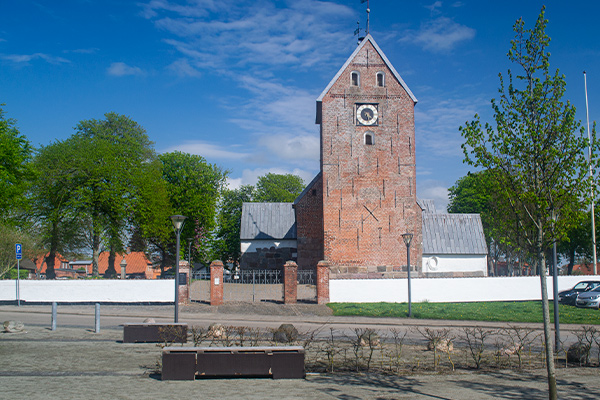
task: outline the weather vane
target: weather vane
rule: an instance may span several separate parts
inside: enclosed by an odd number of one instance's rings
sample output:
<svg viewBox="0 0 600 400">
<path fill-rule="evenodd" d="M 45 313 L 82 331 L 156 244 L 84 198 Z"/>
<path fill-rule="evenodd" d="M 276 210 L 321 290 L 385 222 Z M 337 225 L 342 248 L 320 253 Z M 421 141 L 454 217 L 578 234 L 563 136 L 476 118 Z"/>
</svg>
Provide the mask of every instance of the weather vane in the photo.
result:
<svg viewBox="0 0 600 400">
<path fill-rule="evenodd" d="M 369 22 L 370 10 L 369 1 L 371 0 L 361 0 L 361 4 L 365 3 L 366 1 L 367 5 L 367 10 L 366 8 L 367 16 L 367 20 L 365 32 L 365 36 L 369 34 Z M 361 30 L 359 21 L 357 21 L 357 27 L 355 31 L 354 30 L 354 35 L 360 35 L 360 30 Z M 359 44 L 364 38 L 359 36 L 358 40 Z"/>
</svg>

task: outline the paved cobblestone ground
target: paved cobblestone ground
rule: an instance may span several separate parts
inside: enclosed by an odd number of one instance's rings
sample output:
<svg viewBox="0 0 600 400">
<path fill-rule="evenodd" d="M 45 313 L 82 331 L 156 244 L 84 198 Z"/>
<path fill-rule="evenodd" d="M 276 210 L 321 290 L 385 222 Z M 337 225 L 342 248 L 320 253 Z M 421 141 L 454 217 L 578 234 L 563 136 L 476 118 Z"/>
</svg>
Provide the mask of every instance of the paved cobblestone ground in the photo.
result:
<svg viewBox="0 0 600 400">
<path fill-rule="evenodd" d="M 191 382 L 163 382 L 154 370 L 161 353 L 160 348 L 154 344 L 121 344 L 122 330 L 117 324 L 111 328 L 104 328 L 97 334 L 92 331 L 93 325 L 81 326 L 80 322 L 69 323 L 66 315 L 61 317 L 62 325 L 55 331 L 50 331 L 48 314 L 35 313 L 36 308 L 21 308 L 2 306 L 0 310 L 0 322 L 19 313 L 26 326 L 27 333 L 0 333 L 0 399 L 45 399 L 50 398 L 73 399 L 154 399 L 195 397 L 209 399 L 454 399 L 547 399 L 547 387 L 544 370 L 524 371 L 497 371 L 485 373 L 461 372 L 444 375 L 420 373 L 416 375 L 396 376 L 361 374 L 310 375 L 304 380 L 239 379 L 198 380 Z M 600 399 L 600 373 L 598 368 L 558 369 L 559 399 Z M 110 306 L 110 312 L 136 321 L 144 314 L 158 315 L 162 307 L 124 306 Z M 316 307 L 304 309 L 288 308 L 285 313 L 301 314 L 295 319 L 306 320 L 322 312 Z M 264 320 L 277 313 L 267 305 Z M 183 315 L 190 318 L 195 314 L 186 309 Z M 202 306 L 198 308 L 195 312 L 201 313 Z M 285 317 L 293 322 L 295 317 Z"/>
</svg>

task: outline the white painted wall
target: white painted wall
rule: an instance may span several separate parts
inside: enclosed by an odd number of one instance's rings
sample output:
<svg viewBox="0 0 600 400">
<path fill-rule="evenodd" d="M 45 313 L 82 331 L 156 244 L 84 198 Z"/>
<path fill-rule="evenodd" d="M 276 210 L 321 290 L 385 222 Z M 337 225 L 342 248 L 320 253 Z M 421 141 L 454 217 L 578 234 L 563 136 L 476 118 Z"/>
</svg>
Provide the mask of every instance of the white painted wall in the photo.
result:
<svg viewBox="0 0 600 400">
<path fill-rule="evenodd" d="M 158 302 L 174 302 L 175 291 L 174 280 L 100 280 L 20 280 L 20 300 L 32 302 Z M 16 301 L 16 280 L 0 280 L 0 301 Z"/>
<path fill-rule="evenodd" d="M 280 248 L 297 248 L 297 240 L 281 240 L 277 241 L 273 240 L 254 240 L 252 241 L 241 241 L 241 253 L 250 252 L 256 252 L 258 248 L 265 248 L 270 249 L 271 247 Z"/>
<path fill-rule="evenodd" d="M 483 276 L 487 276 L 487 255 L 431 255 L 423 254 L 423 272 L 428 273 L 472 272 L 479 272 L 483 274 Z"/>
<path fill-rule="evenodd" d="M 464 278 L 411 278 L 411 302 L 461 302 L 484 301 L 510 301 L 541 300 L 541 284 L 539 276 L 531 277 L 492 277 Z M 407 279 L 331 279 L 330 283 L 330 302 L 408 302 L 408 284 Z M 562 276 L 558 278 L 558 291 L 572 288 L 578 281 L 594 279 L 600 280 L 600 276 Z M 553 299 L 552 277 L 547 277 L 548 291 L 548 298 Z"/>
</svg>

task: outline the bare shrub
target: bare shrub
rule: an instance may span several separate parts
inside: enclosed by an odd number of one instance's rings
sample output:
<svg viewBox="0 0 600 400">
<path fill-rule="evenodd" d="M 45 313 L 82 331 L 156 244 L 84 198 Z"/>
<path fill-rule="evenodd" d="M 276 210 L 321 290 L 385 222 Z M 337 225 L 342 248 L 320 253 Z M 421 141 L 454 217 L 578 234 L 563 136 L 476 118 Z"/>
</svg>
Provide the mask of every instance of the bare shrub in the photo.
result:
<svg viewBox="0 0 600 400">
<path fill-rule="evenodd" d="M 182 331 L 179 326 L 168 325 L 158 326 L 158 336 L 163 348 L 170 346 L 177 342 L 183 345 L 184 339 L 187 339 L 187 331 Z"/>
<path fill-rule="evenodd" d="M 379 335 L 376 331 L 370 328 L 365 328 L 363 331 L 361 345 L 368 348 L 368 354 L 366 358 L 366 371 L 368 372 L 370 369 L 371 363 L 375 349 L 378 347 L 381 342 Z"/>
<path fill-rule="evenodd" d="M 405 338 L 408 332 L 406 331 L 401 331 L 395 328 L 393 328 L 388 331 L 390 332 L 392 341 L 391 348 L 386 354 L 389 361 L 390 367 L 390 371 L 398 373 L 400 370 L 402 352 Z"/>
<path fill-rule="evenodd" d="M 209 333 L 208 329 L 200 327 L 192 326 L 191 331 L 192 341 L 195 347 L 197 347 L 201 346 L 203 342 L 209 338 Z"/>
<path fill-rule="evenodd" d="M 417 331 L 428 341 L 427 346 L 428 349 L 433 351 L 434 363 L 434 370 L 436 370 L 439 363 L 438 351 L 441 351 L 447 354 L 449 360 L 454 371 L 454 364 L 451 359 L 450 354 L 453 349 L 452 341 L 454 338 L 451 334 L 450 329 L 446 328 L 440 329 L 434 329 L 426 327 L 422 329 L 417 327 Z"/>
<path fill-rule="evenodd" d="M 364 358 L 363 354 L 364 340 L 363 336 L 366 329 L 360 328 L 356 328 L 352 331 L 354 332 L 354 336 L 349 339 L 352 347 L 354 358 L 353 362 L 356 373 L 360 371 L 361 360 Z"/>
<path fill-rule="evenodd" d="M 577 342 L 569 348 L 567 358 L 568 356 L 569 361 L 578 361 L 580 366 L 583 365 L 589 365 L 589 361 L 592 345 L 598 341 L 598 332 L 593 326 L 582 326 L 580 330 L 575 332 L 577 338 Z"/>
<path fill-rule="evenodd" d="M 339 349 L 338 344 L 336 341 L 333 328 L 330 328 L 330 333 L 325 342 L 321 350 L 326 354 L 327 360 L 327 370 L 332 373 L 334 372 L 335 359 L 336 355 L 340 352 L 340 347 Z"/>
<path fill-rule="evenodd" d="M 463 337 L 467 344 L 470 354 L 472 358 L 475 363 L 476 369 L 480 369 L 482 361 L 485 348 L 486 342 L 489 336 L 493 335 L 495 331 L 482 328 L 483 327 L 476 327 L 472 328 L 465 327 L 463 330 Z"/>
<path fill-rule="evenodd" d="M 522 369 L 523 353 L 526 348 L 530 349 L 533 342 L 537 339 L 539 335 L 535 333 L 534 329 L 526 327 L 521 327 L 514 325 L 508 325 L 508 327 L 502 330 L 506 338 L 510 344 L 510 346 L 504 349 L 504 353 L 508 356 L 512 354 L 516 354 L 518 358 L 518 367 Z"/>
</svg>

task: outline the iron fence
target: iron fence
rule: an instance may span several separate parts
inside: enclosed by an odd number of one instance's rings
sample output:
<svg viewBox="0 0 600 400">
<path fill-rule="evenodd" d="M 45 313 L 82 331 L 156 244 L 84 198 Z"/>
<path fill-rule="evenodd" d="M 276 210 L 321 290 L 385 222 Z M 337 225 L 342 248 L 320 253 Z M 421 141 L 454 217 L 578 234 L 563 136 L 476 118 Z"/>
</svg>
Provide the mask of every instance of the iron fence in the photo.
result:
<svg viewBox="0 0 600 400">
<path fill-rule="evenodd" d="M 258 302 L 262 301 L 279 302 L 283 302 L 283 274 L 282 270 L 242 270 L 229 273 L 225 273 L 223 277 L 224 289 L 224 301 L 233 302 L 237 301 L 246 302 Z M 299 302 L 312 302 L 316 301 L 315 271 L 311 270 L 299 270 L 297 278 L 298 282 L 297 298 Z M 191 299 L 197 301 L 210 302 L 210 273 L 193 273 L 192 278 L 197 281 L 192 284 L 191 293 Z"/>
</svg>

